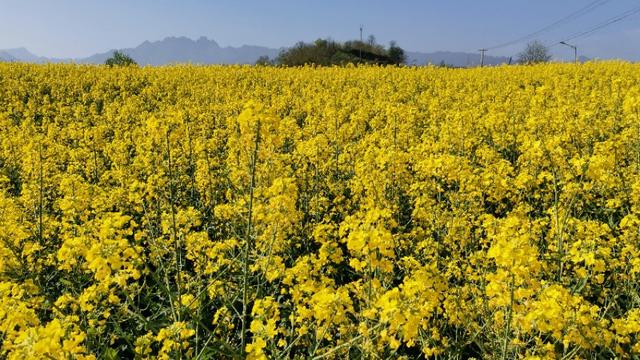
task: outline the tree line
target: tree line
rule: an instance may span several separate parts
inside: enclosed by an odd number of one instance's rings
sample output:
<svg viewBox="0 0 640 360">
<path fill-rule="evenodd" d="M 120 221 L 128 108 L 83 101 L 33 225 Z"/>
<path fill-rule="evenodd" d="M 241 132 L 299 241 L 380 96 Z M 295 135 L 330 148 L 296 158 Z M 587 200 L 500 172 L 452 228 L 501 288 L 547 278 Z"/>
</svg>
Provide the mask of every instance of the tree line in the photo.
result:
<svg viewBox="0 0 640 360">
<path fill-rule="evenodd" d="M 341 43 L 328 39 L 319 39 L 311 43 L 299 42 L 293 47 L 283 50 L 275 59 L 271 59 L 267 56 L 262 56 L 256 61 L 256 65 L 302 66 L 308 64 L 323 66 L 357 64 L 397 65 L 404 64 L 406 60 L 405 51 L 393 40 L 387 49 L 376 43 L 375 38 L 371 35 L 367 41 L 349 41 Z M 517 63 L 522 64 L 533 64 L 549 62 L 552 57 L 548 47 L 539 41 L 534 41 L 527 43 L 523 51 L 518 54 Z M 455 67 L 442 61 L 438 66 L 443 67 Z"/>
<path fill-rule="evenodd" d="M 262 56 L 256 61 L 256 65 L 300 66 L 310 64 L 324 66 L 355 64 L 396 65 L 404 64 L 406 60 L 405 51 L 393 40 L 387 48 L 377 43 L 374 36 L 370 36 L 367 41 L 349 41 L 342 43 L 329 39 L 319 39 L 311 43 L 299 42 L 292 47 L 281 51 L 275 59 L 271 59 L 267 56 Z M 538 41 L 534 41 L 527 44 L 525 48 L 518 56 L 518 64 L 533 64 L 551 61 L 551 57 L 548 47 Z M 137 65 L 133 58 L 120 51 L 115 51 L 104 63 L 109 66 L 124 66 Z M 441 61 L 440 67 L 453 67 Z"/>
</svg>

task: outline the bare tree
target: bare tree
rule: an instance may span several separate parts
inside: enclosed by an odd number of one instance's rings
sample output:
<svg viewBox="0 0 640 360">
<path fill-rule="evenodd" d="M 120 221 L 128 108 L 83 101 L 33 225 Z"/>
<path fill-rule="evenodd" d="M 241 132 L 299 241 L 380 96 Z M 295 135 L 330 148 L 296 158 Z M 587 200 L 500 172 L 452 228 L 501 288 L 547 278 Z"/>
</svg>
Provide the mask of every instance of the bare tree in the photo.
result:
<svg viewBox="0 0 640 360">
<path fill-rule="evenodd" d="M 551 60 L 551 56 L 547 47 L 539 41 L 534 41 L 528 43 L 525 48 L 524 51 L 519 54 L 519 62 L 525 64 L 533 64 L 538 63 L 547 62 Z"/>
<path fill-rule="evenodd" d="M 368 44 L 371 46 L 374 46 L 376 43 L 376 37 L 372 34 L 368 36 L 367 43 Z"/>
</svg>

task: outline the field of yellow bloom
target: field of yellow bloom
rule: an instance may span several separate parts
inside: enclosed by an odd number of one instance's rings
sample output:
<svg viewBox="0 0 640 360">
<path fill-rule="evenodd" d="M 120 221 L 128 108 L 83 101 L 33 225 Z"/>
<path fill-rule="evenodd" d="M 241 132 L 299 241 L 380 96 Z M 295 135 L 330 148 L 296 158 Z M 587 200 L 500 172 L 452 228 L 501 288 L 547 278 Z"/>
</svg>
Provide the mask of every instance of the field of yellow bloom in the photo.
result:
<svg viewBox="0 0 640 360">
<path fill-rule="evenodd" d="M 106 68 L 99 66 L 0 64 L 0 357 L 9 359 L 226 358 L 407 358 L 529 358 L 636 358 L 640 352 L 640 65 L 609 62 L 467 69 L 388 67 L 303 68 L 192 66 Z"/>
</svg>

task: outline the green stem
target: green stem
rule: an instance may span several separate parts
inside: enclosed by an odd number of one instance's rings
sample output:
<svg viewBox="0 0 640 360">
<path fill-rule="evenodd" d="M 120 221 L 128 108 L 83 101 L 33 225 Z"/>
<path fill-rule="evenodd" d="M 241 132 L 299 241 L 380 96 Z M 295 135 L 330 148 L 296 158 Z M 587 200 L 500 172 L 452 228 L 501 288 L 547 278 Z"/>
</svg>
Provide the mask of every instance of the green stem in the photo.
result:
<svg viewBox="0 0 640 360">
<path fill-rule="evenodd" d="M 243 287 L 242 314 L 241 323 L 242 327 L 241 332 L 241 350 L 242 354 L 245 354 L 247 336 L 246 335 L 248 318 L 248 272 L 249 254 L 251 242 L 252 220 L 252 215 L 254 195 L 255 177 L 260 138 L 260 123 L 258 120 L 256 127 L 255 139 L 254 144 L 254 148 L 250 163 L 250 183 L 249 192 L 248 215 L 243 258 Z"/>
</svg>

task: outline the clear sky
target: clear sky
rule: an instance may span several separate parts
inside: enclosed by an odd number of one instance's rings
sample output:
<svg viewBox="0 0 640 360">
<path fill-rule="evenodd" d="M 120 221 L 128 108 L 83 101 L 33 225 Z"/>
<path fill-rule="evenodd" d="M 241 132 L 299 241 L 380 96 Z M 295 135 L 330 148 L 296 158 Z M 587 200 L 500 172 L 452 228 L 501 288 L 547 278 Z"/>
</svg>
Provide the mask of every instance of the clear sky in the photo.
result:
<svg viewBox="0 0 640 360">
<path fill-rule="evenodd" d="M 25 47 L 37 55 L 52 57 L 82 57 L 116 48 L 134 47 L 146 40 L 160 40 L 167 36 L 207 37 L 224 46 L 257 45 L 273 47 L 287 46 L 301 40 L 310 41 L 322 37 L 344 40 L 358 38 L 360 24 L 364 25 L 364 37 L 373 33 L 381 44 L 395 39 L 406 50 L 427 52 L 440 50 L 476 52 L 480 47 L 492 47 L 538 30 L 594 2 L 590 0 L 395 0 L 322 0 L 318 1 L 290 0 L 259 1 L 255 0 L 102 0 L 0 0 L 0 49 Z M 582 55 L 594 58 L 623 58 L 640 61 L 640 14 L 636 14 L 585 37 L 573 40 Z M 572 34 L 588 29 L 630 9 L 640 7 L 640 0 L 600 0 L 602 4 L 585 15 L 536 37 L 544 42 L 557 42 Z M 488 52 L 494 55 L 513 55 L 522 49 L 526 41 Z M 552 49 L 557 58 L 572 56 L 572 49 L 555 45 Z"/>
</svg>

